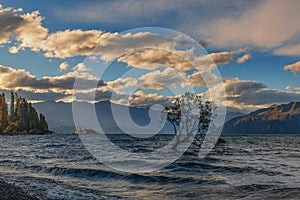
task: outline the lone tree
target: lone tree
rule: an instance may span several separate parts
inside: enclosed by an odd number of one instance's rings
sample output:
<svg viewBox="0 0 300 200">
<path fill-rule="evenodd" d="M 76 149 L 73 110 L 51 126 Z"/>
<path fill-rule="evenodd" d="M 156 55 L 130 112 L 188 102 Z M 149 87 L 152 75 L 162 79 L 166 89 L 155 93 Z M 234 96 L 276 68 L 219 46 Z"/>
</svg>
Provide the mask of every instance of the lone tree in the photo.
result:
<svg viewBox="0 0 300 200">
<path fill-rule="evenodd" d="M 206 133 L 212 120 L 212 110 L 213 104 L 208 101 L 203 101 L 201 96 L 188 92 L 174 99 L 172 106 L 165 107 L 164 112 L 166 115 L 166 119 L 170 122 L 173 127 L 176 139 L 176 141 L 172 147 L 173 150 L 177 150 L 179 145 L 185 143 L 190 143 L 196 145 L 200 147 L 202 143 L 201 137 L 194 137 L 196 136 L 200 136 Z"/>
</svg>

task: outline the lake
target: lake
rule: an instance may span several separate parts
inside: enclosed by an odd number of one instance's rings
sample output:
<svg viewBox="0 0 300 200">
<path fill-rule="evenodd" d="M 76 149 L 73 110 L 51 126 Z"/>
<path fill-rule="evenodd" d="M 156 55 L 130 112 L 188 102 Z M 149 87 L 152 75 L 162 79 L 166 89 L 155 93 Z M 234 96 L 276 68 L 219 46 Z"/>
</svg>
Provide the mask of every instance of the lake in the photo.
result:
<svg viewBox="0 0 300 200">
<path fill-rule="evenodd" d="M 86 149 L 78 135 L 51 134 L 53 135 L 0 136 L 0 178 L 6 181 L 15 183 L 28 189 L 33 195 L 43 199 L 150 199 L 263 199 L 297 199 L 300 195 L 300 135 L 258 135 L 236 136 L 224 136 L 226 143 L 216 146 L 205 158 L 199 159 L 196 151 L 190 150 L 176 161 L 161 169 L 153 172 L 138 174 L 116 171 L 105 166 L 91 155 Z M 136 146 L 124 139 L 124 146 L 130 150 L 131 146 L 137 151 Z M 160 141 L 168 141 L 169 135 L 161 136 Z M 148 140 L 141 151 L 145 151 L 149 145 Z M 119 138 L 119 144 L 123 140 Z"/>
</svg>

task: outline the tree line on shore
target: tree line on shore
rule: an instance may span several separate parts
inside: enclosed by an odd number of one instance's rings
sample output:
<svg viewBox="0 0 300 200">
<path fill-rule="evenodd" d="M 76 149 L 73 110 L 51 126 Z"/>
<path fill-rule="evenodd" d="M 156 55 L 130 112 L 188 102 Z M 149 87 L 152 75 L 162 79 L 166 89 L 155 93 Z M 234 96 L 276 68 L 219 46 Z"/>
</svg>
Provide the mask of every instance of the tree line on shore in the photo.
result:
<svg viewBox="0 0 300 200">
<path fill-rule="evenodd" d="M 41 112 L 38 116 L 36 109 L 32 105 L 32 104 L 25 99 L 20 96 L 16 93 L 11 92 L 10 99 L 9 107 L 4 93 L 0 94 L 0 134 L 37 134 L 50 133 L 45 117 Z"/>
</svg>

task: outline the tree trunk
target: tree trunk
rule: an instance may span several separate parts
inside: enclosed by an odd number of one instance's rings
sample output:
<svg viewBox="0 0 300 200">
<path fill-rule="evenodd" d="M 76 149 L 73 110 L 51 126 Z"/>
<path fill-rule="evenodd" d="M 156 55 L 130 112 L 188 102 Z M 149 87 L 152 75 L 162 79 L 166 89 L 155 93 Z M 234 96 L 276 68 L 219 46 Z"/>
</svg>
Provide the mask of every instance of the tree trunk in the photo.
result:
<svg viewBox="0 0 300 200">
<path fill-rule="evenodd" d="M 171 150 L 177 151 L 177 148 L 180 143 L 176 142 L 176 144 L 175 142 L 171 148 Z"/>
</svg>

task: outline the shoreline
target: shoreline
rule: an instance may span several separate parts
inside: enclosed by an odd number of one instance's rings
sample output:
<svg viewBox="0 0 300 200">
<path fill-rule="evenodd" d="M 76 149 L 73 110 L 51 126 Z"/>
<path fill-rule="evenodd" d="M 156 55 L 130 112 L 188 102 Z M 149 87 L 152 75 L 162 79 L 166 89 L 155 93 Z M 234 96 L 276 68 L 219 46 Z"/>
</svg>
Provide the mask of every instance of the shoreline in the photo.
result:
<svg viewBox="0 0 300 200">
<path fill-rule="evenodd" d="M 28 132 L 24 133 L 9 133 L 1 134 L 0 132 L 0 137 L 1 135 L 4 136 L 12 136 L 27 135 L 49 135 L 54 133 L 55 132 L 48 130 L 50 131 L 47 131 L 39 133 L 32 133 Z"/>
<path fill-rule="evenodd" d="M 23 187 L 19 186 L 14 183 L 12 183 L 5 181 L 2 179 L 0 179 L 0 194 L 1 200 L 39 200 L 39 198 L 35 197 L 31 194 L 30 195 L 30 191 L 29 191 Z"/>
</svg>

